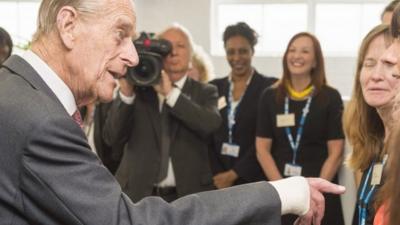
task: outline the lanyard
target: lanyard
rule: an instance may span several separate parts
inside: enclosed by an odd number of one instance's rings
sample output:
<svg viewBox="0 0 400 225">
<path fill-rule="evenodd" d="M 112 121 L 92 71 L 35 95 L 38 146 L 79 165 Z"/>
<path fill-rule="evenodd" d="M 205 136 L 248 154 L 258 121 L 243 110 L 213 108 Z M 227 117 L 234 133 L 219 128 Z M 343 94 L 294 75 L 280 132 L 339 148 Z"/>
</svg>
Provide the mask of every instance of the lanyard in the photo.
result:
<svg viewBox="0 0 400 225">
<path fill-rule="evenodd" d="M 286 127 L 285 130 L 289 140 L 291 148 L 292 148 L 293 154 L 292 164 L 296 165 L 296 160 L 298 149 L 303 132 L 303 128 L 305 123 L 305 120 L 309 112 L 310 107 L 312 98 L 312 92 L 311 95 L 308 97 L 307 102 L 305 106 L 302 111 L 303 111 L 298 129 L 297 130 L 296 142 L 293 141 L 293 137 L 292 136 L 290 127 Z M 289 114 L 289 99 L 287 96 L 285 99 L 285 114 Z"/>
<path fill-rule="evenodd" d="M 377 185 L 373 185 L 371 189 L 368 192 L 366 196 L 365 195 L 366 190 L 368 181 L 371 174 L 374 163 L 372 163 L 368 170 L 368 172 L 365 180 L 363 183 L 363 184 L 359 198 L 358 208 L 359 212 L 359 223 L 360 225 L 364 225 L 366 224 L 367 212 L 367 207 L 370 200 L 373 192 L 375 192 L 376 186 Z"/>
<path fill-rule="evenodd" d="M 233 129 L 236 122 L 235 119 L 236 113 L 241 101 L 247 90 L 247 86 L 244 92 L 240 98 L 235 108 L 233 110 L 233 85 L 232 81 L 229 81 L 229 91 L 228 96 L 227 111 L 228 125 L 228 129 L 229 139 L 228 139 L 230 144 L 233 144 Z"/>
<path fill-rule="evenodd" d="M 367 190 L 368 183 L 375 163 L 374 161 L 370 166 L 368 170 L 368 172 L 366 178 L 363 183 L 359 198 L 358 206 L 359 214 L 359 224 L 361 225 L 365 225 L 368 214 L 367 210 L 369 202 L 371 201 L 371 198 L 373 194 L 376 190 L 377 185 L 372 185 L 371 189 Z M 382 164 L 385 165 L 387 159 L 387 155 L 385 155 Z"/>
</svg>

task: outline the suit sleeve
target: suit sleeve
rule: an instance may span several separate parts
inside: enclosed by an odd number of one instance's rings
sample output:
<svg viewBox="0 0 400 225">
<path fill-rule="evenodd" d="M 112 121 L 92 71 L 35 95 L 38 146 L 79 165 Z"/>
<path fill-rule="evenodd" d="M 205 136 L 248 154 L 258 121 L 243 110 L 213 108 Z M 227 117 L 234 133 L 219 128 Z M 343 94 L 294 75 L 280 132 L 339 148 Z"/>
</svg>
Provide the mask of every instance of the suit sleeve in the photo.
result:
<svg viewBox="0 0 400 225">
<path fill-rule="evenodd" d="M 133 123 L 133 115 L 134 105 L 129 105 L 123 102 L 119 96 L 115 99 L 114 99 L 108 112 L 108 114 L 103 130 L 103 136 L 105 143 L 111 146 L 120 146 L 128 140 L 130 132 L 132 121 Z"/>
<path fill-rule="evenodd" d="M 212 85 L 206 85 L 201 91 L 201 97 L 203 101 L 198 103 L 192 100 L 188 96 L 183 93 L 181 93 L 175 105 L 171 108 L 171 112 L 174 117 L 181 121 L 187 127 L 195 132 L 199 135 L 203 137 L 207 137 L 208 136 L 217 129 L 218 129 L 221 123 L 221 118 L 217 107 L 218 95 L 216 87 Z"/>
<path fill-rule="evenodd" d="M 26 217 L 35 224 L 100 225 L 98 224 L 117 225 L 142 224 L 153 225 L 169 224 L 173 225 L 244 224 L 279 224 L 281 206 L 279 195 L 270 184 L 263 182 L 217 191 L 200 193 L 182 198 L 170 204 L 156 197 L 148 197 L 134 205 L 123 192 L 113 177 L 90 150 L 83 133 L 80 129 L 70 118 L 57 117 L 53 116 L 44 120 L 32 129 L 25 141 L 21 178 L 21 187 Z"/>
</svg>

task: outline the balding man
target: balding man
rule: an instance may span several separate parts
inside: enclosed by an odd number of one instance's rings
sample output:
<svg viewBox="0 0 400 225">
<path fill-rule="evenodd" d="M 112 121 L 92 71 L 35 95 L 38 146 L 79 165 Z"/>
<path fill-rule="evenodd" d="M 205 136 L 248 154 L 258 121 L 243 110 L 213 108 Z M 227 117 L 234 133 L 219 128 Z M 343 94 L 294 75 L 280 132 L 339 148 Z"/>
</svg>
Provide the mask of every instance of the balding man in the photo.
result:
<svg viewBox="0 0 400 225">
<path fill-rule="evenodd" d="M 138 57 L 131 40 L 135 32 L 135 15 L 132 2 L 128 0 L 43 0 L 39 11 L 38 28 L 32 43 L 32 49 L 21 56 L 11 56 L 0 70 L 0 224 L 11 225 L 94 225 L 105 224 L 109 225 L 136 224 L 158 225 L 165 224 L 175 225 L 232 224 L 279 224 L 280 214 L 290 212 L 304 215 L 299 222 L 310 223 L 312 219 L 319 221 L 323 211 L 323 198 L 320 191 L 343 192 L 340 188 L 323 180 L 304 179 L 300 177 L 273 183 L 264 182 L 213 192 L 206 192 L 185 197 L 169 204 L 159 198 L 151 197 L 134 204 L 123 194 L 119 185 L 90 149 L 81 127 L 81 122 L 77 107 L 92 102 L 97 99 L 110 102 L 115 84 L 114 78 L 123 77 L 128 67 L 138 64 Z M 297 189 L 288 191 L 288 187 L 295 185 Z"/>
</svg>

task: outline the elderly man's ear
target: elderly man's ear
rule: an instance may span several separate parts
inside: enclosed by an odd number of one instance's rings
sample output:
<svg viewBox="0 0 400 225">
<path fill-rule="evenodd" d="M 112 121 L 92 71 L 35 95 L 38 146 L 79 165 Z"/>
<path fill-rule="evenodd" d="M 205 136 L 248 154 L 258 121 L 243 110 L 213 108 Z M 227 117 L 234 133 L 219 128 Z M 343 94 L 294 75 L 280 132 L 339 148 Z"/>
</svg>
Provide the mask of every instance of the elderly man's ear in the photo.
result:
<svg viewBox="0 0 400 225">
<path fill-rule="evenodd" d="M 61 38 L 62 42 L 67 49 L 72 49 L 74 44 L 75 39 L 79 21 L 77 12 L 74 7 L 68 6 L 63 6 L 59 11 L 57 15 L 57 26 L 60 38 Z"/>
</svg>

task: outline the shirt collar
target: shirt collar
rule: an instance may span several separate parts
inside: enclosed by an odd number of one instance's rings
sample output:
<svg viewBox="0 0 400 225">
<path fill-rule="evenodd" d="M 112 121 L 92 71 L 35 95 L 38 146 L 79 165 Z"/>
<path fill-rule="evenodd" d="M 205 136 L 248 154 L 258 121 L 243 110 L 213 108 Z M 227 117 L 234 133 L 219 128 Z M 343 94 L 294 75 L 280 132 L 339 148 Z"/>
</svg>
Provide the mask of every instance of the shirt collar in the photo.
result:
<svg viewBox="0 0 400 225">
<path fill-rule="evenodd" d="M 71 117 L 72 115 L 77 109 L 75 99 L 70 89 L 56 73 L 43 61 L 40 57 L 30 50 L 23 53 L 22 58 L 28 62 L 32 66 L 47 85 L 53 92 L 64 107 L 68 113 Z"/>
<path fill-rule="evenodd" d="M 185 74 L 182 78 L 174 83 L 177 88 L 182 89 L 187 79 L 187 74 Z"/>
</svg>

